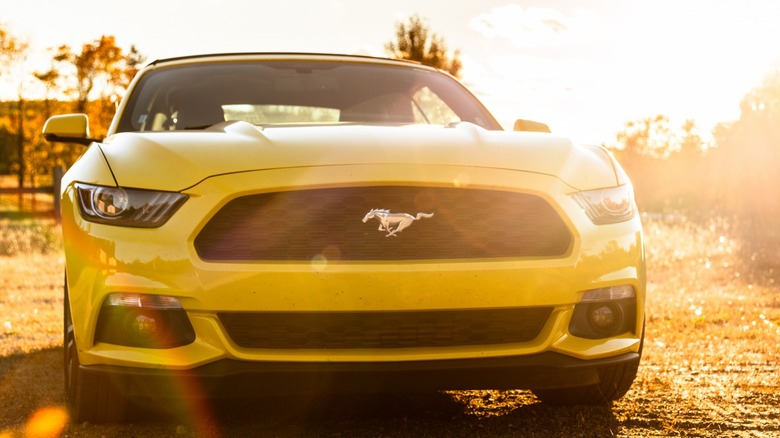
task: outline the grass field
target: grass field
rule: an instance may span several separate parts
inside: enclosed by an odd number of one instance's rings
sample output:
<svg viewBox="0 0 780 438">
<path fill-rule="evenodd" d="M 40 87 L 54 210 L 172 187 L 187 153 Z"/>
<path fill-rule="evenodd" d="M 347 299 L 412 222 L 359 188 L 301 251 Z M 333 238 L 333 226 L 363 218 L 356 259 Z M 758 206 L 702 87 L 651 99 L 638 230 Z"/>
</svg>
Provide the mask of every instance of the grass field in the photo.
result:
<svg viewBox="0 0 780 438">
<path fill-rule="evenodd" d="M 693 223 L 681 219 L 645 219 L 648 266 L 648 315 L 644 354 L 638 377 L 629 394 L 609 407 L 553 408 L 537 403 L 527 391 L 463 391 L 420 397 L 368 399 L 341 401 L 338 409 L 324 402 L 316 416 L 302 410 L 299 401 L 270 405 L 257 404 L 249 412 L 218 415 L 211 425 L 214 435 L 237 436 L 260 430 L 275 436 L 637 436 L 780 437 L 780 272 L 753 256 L 743 254 L 741 243 L 733 238 L 727 222 Z M 0 438 L 21 437 L 43 417 L 69 436 L 208 436 L 195 420 L 179 417 L 125 425 L 69 425 L 64 415 L 61 379 L 62 309 L 61 289 L 63 264 L 58 231 L 48 224 L 30 223 L 23 225 L 0 224 Z M 259 405 L 278 415 L 272 419 L 256 413 Z"/>
</svg>

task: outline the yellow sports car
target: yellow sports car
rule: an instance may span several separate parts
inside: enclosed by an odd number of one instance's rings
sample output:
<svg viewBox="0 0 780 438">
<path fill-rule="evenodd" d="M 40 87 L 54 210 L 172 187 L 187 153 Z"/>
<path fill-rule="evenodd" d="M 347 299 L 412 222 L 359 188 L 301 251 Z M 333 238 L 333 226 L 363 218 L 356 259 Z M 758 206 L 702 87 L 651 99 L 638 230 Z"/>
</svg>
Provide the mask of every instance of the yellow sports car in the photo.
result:
<svg viewBox="0 0 780 438">
<path fill-rule="evenodd" d="M 90 146 L 63 178 L 61 198 L 66 261 L 64 326 L 66 390 L 75 421 L 121 421 L 132 400 L 163 396 L 267 394 L 297 391 L 357 391 L 530 388 L 542 401 L 554 403 L 606 403 L 622 397 L 635 378 L 642 350 L 645 292 L 644 240 L 629 178 L 604 148 L 580 145 L 546 131 L 546 125 L 519 120 L 514 131 L 508 133 L 468 90 L 448 74 L 416 63 L 359 56 L 299 54 L 236 54 L 186 57 L 153 62 L 136 75 L 104 139 L 91 139 L 84 114 L 59 115 L 48 120 L 43 132 L 50 141 L 78 142 Z"/>
</svg>

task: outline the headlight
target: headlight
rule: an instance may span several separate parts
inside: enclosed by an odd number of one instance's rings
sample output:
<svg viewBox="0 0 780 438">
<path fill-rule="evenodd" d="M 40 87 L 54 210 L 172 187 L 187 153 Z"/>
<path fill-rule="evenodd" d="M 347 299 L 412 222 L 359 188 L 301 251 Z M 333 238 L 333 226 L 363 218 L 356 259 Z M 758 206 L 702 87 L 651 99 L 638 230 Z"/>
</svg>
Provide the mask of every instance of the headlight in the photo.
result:
<svg viewBox="0 0 780 438">
<path fill-rule="evenodd" d="M 574 199 L 584 210 L 593 223 L 599 225 L 609 224 L 626 221 L 632 218 L 635 214 L 633 192 L 631 185 L 628 184 L 611 188 L 579 192 L 573 195 Z"/>
<path fill-rule="evenodd" d="M 78 183 L 76 189 L 81 214 L 87 221 L 120 226 L 150 228 L 158 227 L 164 224 L 183 203 L 188 198 L 184 194 L 173 192 L 164 192 L 116 187 L 98 186 Z"/>
</svg>

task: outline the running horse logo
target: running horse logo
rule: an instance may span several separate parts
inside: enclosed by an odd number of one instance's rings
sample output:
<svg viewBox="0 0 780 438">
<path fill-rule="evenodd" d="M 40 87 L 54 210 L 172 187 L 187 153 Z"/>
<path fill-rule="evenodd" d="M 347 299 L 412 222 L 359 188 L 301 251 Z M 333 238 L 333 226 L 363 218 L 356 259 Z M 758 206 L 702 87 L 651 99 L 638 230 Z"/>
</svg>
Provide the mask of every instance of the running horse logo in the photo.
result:
<svg viewBox="0 0 780 438">
<path fill-rule="evenodd" d="M 431 213 L 418 213 L 416 217 L 406 213 L 391 213 L 390 210 L 384 209 L 372 209 L 366 214 L 362 220 L 364 224 L 371 219 L 376 218 L 380 224 L 378 230 L 387 232 L 386 237 L 392 236 L 397 238 L 396 234 L 411 226 L 415 220 L 419 220 L 422 218 L 430 218 L 435 214 Z"/>
</svg>

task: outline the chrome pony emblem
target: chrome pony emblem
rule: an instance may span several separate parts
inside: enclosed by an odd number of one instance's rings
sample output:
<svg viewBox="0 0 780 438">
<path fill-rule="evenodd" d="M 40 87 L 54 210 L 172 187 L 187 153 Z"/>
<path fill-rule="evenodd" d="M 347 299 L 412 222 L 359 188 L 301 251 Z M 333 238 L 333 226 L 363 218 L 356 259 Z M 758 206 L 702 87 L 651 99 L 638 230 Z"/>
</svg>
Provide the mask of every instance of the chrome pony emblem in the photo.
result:
<svg viewBox="0 0 780 438">
<path fill-rule="evenodd" d="M 435 214 L 431 213 L 418 213 L 416 217 L 406 213 L 391 213 L 390 210 L 384 209 L 372 209 L 366 214 L 362 220 L 365 223 L 372 218 L 376 218 L 380 224 L 378 230 L 387 232 L 386 237 L 392 236 L 397 238 L 396 234 L 412 225 L 415 220 L 419 220 L 422 218 L 430 218 Z"/>
</svg>

